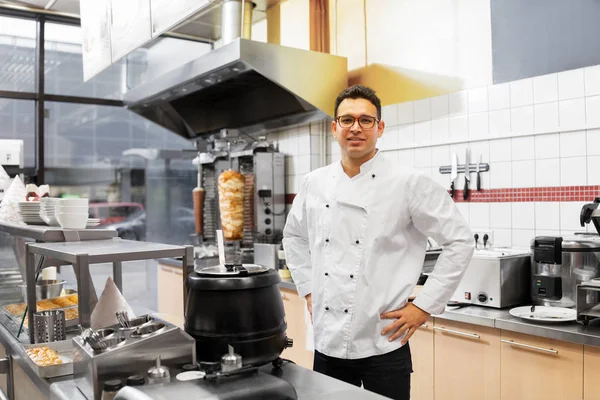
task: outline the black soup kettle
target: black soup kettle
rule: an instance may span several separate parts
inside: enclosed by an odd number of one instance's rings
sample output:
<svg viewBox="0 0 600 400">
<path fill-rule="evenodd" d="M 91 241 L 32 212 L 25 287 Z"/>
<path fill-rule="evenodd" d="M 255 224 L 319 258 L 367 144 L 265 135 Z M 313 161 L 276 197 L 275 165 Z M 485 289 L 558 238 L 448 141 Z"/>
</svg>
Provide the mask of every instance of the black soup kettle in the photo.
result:
<svg viewBox="0 0 600 400">
<path fill-rule="evenodd" d="M 276 365 L 281 362 L 279 357 L 285 348 L 292 346 L 293 341 L 286 336 L 287 326 L 282 298 L 279 288 L 280 276 L 276 270 L 255 264 L 225 264 L 202 269 L 187 276 L 186 283 L 188 294 L 185 310 L 185 331 L 196 339 L 196 359 L 205 365 L 218 365 L 222 356 L 228 352 L 228 345 L 232 346 L 237 354 L 241 355 L 243 366 L 258 366 L 272 362 Z"/>
</svg>

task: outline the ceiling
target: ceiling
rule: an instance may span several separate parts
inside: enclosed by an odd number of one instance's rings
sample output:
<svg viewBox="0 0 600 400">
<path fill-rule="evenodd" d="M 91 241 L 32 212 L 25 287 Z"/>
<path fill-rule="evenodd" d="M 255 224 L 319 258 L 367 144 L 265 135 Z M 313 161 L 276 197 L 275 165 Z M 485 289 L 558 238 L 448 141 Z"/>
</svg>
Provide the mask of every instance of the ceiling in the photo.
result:
<svg viewBox="0 0 600 400">
<path fill-rule="evenodd" d="M 222 0 L 213 0 L 200 10 L 197 14 L 180 25 L 172 29 L 170 32 L 192 36 L 200 40 L 217 41 L 220 37 L 221 7 Z M 79 0 L 0 0 L 0 4 L 9 4 L 22 6 L 39 9 L 47 9 L 52 11 L 70 14 L 79 15 Z M 271 7 L 281 2 L 283 0 L 253 0 L 256 5 L 253 15 L 253 20 L 255 23 L 266 18 L 266 10 Z"/>
</svg>

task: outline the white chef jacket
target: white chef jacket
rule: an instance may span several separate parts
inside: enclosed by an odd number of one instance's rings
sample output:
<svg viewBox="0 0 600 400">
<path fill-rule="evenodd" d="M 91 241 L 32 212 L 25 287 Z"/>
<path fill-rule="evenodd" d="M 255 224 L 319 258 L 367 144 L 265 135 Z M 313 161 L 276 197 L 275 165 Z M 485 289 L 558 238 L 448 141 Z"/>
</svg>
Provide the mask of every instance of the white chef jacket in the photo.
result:
<svg viewBox="0 0 600 400">
<path fill-rule="evenodd" d="M 387 353 L 401 347 L 401 339 L 389 343 L 389 335 L 382 336 L 381 331 L 394 321 L 379 318 L 381 313 L 402 308 L 415 287 L 423 267 L 427 238 L 431 237 L 444 248 L 432 272 L 413 304 L 431 314 L 440 314 L 456 288 L 474 252 L 474 241 L 471 231 L 445 189 L 430 178 L 412 169 L 393 165 L 378 152 L 376 156 L 361 166 L 360 173 L 352 178 L 346 176 L 340 161 L 316 170 L 306 176 L 299 192 L 295 198 L 285 226 L 283 244 L 289 268 L 300 295 L 312 294 L 312 303 L 315 349 L 328 356 L 347 359 L 356 359 Z"/>
</svg>

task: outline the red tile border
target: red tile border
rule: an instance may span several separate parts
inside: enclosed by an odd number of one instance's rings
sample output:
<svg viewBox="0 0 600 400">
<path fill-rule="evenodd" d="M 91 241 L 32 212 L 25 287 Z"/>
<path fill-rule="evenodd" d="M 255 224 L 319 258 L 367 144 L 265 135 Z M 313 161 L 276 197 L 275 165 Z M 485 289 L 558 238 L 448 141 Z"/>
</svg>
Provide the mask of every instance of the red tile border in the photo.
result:
<svg viewBox="0 0 600 400">
<path fill-rule="evenodd" d="M 553 187 L 494 189 L 487 189 L 479 191 L 470 191 L 468 200 L 463 200 L 463 190 L 456 190 L 454 199 L 456 203 L 471 202 L 570 202 L 593 201 L 596 197 L 600 197 L 600 185 L 592 185 L 588 186 L 575 186 Z M 296 194 L 286 194 L 286 204 L 292 204 Z"/>
</svg>

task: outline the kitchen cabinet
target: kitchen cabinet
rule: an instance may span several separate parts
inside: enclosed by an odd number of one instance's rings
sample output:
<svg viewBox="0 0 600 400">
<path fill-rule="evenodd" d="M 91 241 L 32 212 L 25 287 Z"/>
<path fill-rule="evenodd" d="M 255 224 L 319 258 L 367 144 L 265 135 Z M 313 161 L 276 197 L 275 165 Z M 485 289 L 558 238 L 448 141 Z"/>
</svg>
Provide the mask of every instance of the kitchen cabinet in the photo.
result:
<svg viewBox="0 0 600 400">
<path fill-rule="evenodd" d="M 412 357 L 413 371 L 411 378 L 411 400 L 434 400 L 434 341 L 433 318 L 431 318 L 414 333 L 409 342 Z"/>
<path fill-rule="evenodd" d="M 501 332 L 501 399 L 506 400 L 543 400 L 581 399 L 583 395 L 583 347 L 582 345 L 505 331 Z"/>
<path fill-rule="evenodd" d="M 583 400 L 600 400 L 600 379 L 598 379 L 598 373 L 600 370 L 600 348 L 591 346 L 584 346 L 584 366 L 583 364 L 584 378 L 583 382 L 584 386 L 584 393 Z"/>
<path fill-rule="evenodd" d="M 14 393 L 14 400 L 45 400 L 46 398 L 33 382 L 26 374 L 17 362 L 13 362 L 13 371 Z"/>
<path fill-rule="evenodd" d="M 434 399 L 447 400 L 481 399 L 492 400 L 500 399 L 500 333 L 497 329 L 450 321 L 435 319 L 434 328 L 434 357 L 435 361 L 434 372 Z"/>
<path fill-rule="evenodd" d="M 307 334 L 308 328 L 305 322 L 305 309 L 306 305 L 304 299 L 299 296 L 295 290 L 284 289 L 280 288 L 285 311 L 287 324 L 287 336 L 293 339 L 294 343 L 292 348 L 285 349 L 281 357 L 292 360 L 297 364 L 308 369 L 312 370 L 314 353 L 307 349 Z"/>
<path fill-rule="evenodd" d="M 183 270 L 181 268 L 160 264 L 158 266 L 158 312 L 179 319 L 183 319 L 184 315 L 183 294 Z"/>
</svg>

